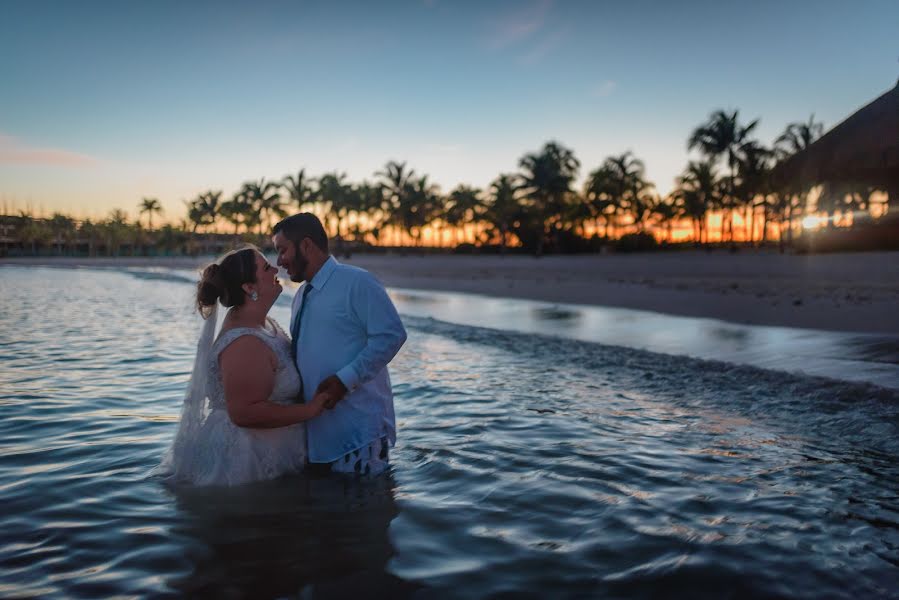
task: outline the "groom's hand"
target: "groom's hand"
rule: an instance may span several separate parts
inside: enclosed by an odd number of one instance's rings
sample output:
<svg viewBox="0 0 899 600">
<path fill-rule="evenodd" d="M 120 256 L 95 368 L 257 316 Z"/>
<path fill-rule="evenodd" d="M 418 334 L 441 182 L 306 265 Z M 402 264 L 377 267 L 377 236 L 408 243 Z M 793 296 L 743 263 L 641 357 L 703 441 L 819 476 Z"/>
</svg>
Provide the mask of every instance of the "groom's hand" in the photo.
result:
<svg viewBox="0 0 899 600">
<path fill-rule="evenodd" d="M 331 409 L 346 395 L 347 389 L 342 382 L 336 375 L 332 375 L 322 381 L 316 390 L 316 394 L 321 393 L 326 393 L 328 397 L 324 405 L 326 409 Z"/>
</svg>

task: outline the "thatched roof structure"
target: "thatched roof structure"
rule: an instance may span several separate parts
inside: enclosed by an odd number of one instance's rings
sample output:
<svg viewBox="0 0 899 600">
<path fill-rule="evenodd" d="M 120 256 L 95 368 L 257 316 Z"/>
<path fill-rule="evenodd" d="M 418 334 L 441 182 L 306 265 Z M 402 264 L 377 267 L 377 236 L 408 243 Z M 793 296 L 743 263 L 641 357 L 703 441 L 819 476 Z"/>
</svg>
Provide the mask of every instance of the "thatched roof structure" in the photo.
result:
<svg viewBox="0 0 899 600">
<path fill-rule="evenodd" d="M 805 149 L 782 162 L 775 169 L 776 179 L 808 185 L 830 182 L 857 182 L 873 185 L 888 190 L 892 204 L 899 203 L 899 83 L 894 87 L 847 118 Z"/>
</svg>

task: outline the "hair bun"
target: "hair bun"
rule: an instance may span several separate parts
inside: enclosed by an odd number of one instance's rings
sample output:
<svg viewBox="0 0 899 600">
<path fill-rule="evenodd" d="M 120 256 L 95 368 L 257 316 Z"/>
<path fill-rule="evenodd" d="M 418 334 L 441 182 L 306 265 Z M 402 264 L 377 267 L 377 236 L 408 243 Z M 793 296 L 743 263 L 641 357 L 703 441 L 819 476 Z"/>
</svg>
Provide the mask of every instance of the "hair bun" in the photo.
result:
<svg viewBox="0 0 899 600">
<path fill-rule="evenodd" d="M 211 313 L 211 309 L 218 301 L 224 292 L 220 266 L 219 264 L 213 263 L 205 268 L 198 283 L 197 296 L 197 302 L 198 310 L 206 317 Z"/>
<path fill-rule="evenodd" d="M 197 306 L 203 317 L 208 317 L 217 301 L 225 307 L 243 306 L 245 298 L 244 284 L 256 282 L 256 255 L 260 253 L 255 246 L 249 245 L 229 252 L 218 261 L 209 265 L 203 270 L 197 289 Z"/>
</svg>

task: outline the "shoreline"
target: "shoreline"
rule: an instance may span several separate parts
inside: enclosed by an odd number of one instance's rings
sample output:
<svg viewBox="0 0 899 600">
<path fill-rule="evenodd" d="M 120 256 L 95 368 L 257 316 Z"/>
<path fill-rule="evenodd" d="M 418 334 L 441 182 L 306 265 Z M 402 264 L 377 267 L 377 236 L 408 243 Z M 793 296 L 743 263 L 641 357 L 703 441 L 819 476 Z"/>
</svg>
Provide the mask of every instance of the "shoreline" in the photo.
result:
<svg viewBox="0 0 899 600">
<path fill-rule="evenodd" d="M 548 256 L 537 259 L 518 255 L 430 255 L 358 254 L 340 261 L 369 270 L 388 287 L 466 293 L 558 303 L 616 307 L 674 315 L 714 319 L 745 324 L 899 336 L 899 252 L 793 255 L 762 251 L 734 253 L 699 251 L 648 254 Z M 35 257 L 0 259 L 0 266 L 75 268 L 143 268 L 198 269 L 216 257 L 132 257 L 110 258 Z"/>
</svg>

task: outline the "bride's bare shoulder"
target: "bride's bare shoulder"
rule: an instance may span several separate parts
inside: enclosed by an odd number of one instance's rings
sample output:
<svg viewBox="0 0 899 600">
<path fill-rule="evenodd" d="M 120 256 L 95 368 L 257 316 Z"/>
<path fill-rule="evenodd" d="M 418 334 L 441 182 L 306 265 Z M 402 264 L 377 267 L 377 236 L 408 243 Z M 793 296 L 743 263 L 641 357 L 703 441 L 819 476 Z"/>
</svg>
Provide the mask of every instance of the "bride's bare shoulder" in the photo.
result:
<svg viewBox="0 0 899 600">
<path fill-rule="evenodd" d="M 252 332 L 243 328 L 236 328 L 223 331 L 219 337 L 219 343 L 225 347 L 220 348 L 218 358 L 223 371 L 231 369 L 254 369 L 263 364 L 267 364 L 273 367 L 277 367 L 277 358 L 269 345 Z M 229 331 L 235 331 L 230 335 L 226 335 Z M 241 332 L 236 330 L 240 329 L 245 329 Z"/>
</svg>

